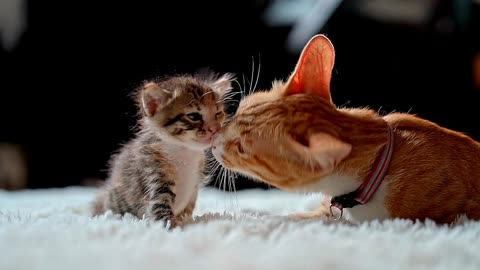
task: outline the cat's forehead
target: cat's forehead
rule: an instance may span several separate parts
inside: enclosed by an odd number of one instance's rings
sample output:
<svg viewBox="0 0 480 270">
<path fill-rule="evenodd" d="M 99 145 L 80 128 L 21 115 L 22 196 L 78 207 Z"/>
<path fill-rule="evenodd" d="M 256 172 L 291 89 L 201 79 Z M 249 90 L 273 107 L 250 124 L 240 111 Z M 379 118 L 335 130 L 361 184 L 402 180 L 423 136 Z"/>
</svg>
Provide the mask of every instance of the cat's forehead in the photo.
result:
<svg viewBox="0 0 480 270">
<path fill-rule="evenodd" d="M 277 100 L 279 97 L 276 92 L 270 91 L 261 91 L 249 95 L 244 98 L 240 103 L 238 109 L 239 112 L 242 112 L 254 110 L 260 106 L 260 105 Z"/>
</svg>

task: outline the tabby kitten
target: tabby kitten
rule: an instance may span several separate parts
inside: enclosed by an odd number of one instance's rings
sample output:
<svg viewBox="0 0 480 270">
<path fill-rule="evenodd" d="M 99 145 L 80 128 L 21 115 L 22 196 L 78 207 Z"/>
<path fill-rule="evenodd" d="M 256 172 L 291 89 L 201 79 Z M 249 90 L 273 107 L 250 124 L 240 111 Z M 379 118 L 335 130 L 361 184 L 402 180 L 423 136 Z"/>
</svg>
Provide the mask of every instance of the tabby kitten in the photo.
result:
<svg viewBox="0 0 480 270">
<path fill-rule="evenodd" d="M 221 76 L 210 74 L 193 76 L 175 76 L 159 81 L 145 83 L 137 93 L 138 106 L 142 116 L 140 120 L 140 130 L 135 138 L 125 145 L 111 160 L 109 178 L 101 189 L 94 205 L 94 214 L 98 215 L 109 209 L 118 214 L 130 213 L 140 218 L 144 217 L 154 220 L 163 220 L 168 227 L 180 226 L 184 219 L 191 216 L 195 206 L 199 186 L 205 178 L 203 174 L 205 150 L 210 147 L 212 135 L 220 128 L 225 119 L 223 98 L 231 88 L 232 75 L 227 73 Z"/>
<path fill-rule="evenodd" d="M 471 219 L 480 220 L 480 144 L 464 134 L 441 127 L 434 123 L 406 113 L 394 113 L 382 116 L 369 109 L 338 109 L 331 100 L 330 83 L 335 54 L 332 43 L 324 35 L 317 35 L 306 45 L 300 57 L 295 70 L 287 82 L 275 82 L 271 90 L 252 94 L 243 99 L 232 121 L 215 135 L 212 153 L 226 167 L 285 190 L 296 191 L 321 192 L 332 197 L 330 209 L 348 208 L 353 220 L 359 221 L 392 218 L 417 219 L 421 220 L 430 219 L 440 223 L 451 223 L 460 215 L 464 214 Z M 311 217 L 332 213 L 326 205 L 319 208 Z"/>
</svg>

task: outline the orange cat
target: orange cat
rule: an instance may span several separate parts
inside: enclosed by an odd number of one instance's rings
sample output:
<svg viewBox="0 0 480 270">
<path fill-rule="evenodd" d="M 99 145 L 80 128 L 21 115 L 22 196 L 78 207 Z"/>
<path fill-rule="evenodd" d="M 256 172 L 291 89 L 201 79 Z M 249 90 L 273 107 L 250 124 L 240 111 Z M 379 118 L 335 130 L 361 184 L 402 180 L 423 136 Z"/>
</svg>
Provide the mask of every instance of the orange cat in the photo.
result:
<svg viewBox="0 0 480 270">
<path fill-rule="evenodd" d="M 321 192 L 333 197 L 330 208 L 335 207 L 339 209 L 348 208 L 352 218 L 358 221 L 391 218 L 403 218 L 424 220 L 428 218 L 440 223 L 451 223 L 462 213 L 471 219 L 480 219 L 480 144 L 464 134 L 441 127 L 436 124 L 409 114 L 397 113 L 381 116 L 374 111 L 366 109 L 339 109 L 332 103 L 330 92 L 330 81 L 335 55 L 333 46 L 325 36 L 317 35 L 311 39 L 302 52 L 295 70 L 287 82 L 274 82 L 271 90 L 252 94 L 243 99 L 234 118 L 226 127 L 216 134 L 213 144 L 213 155 L 227 168 L 242 173 L 284 190 L 293 191 Z M 332 213 L 324 205 L 314 215 Z"/>
</svg>

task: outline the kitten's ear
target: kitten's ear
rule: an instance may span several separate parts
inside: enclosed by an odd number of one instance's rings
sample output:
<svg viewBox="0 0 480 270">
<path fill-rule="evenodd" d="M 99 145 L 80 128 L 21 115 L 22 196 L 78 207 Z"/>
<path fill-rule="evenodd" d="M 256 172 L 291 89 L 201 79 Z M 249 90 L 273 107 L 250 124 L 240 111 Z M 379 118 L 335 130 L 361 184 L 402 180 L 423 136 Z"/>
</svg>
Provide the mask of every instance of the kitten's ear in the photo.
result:
<svg viewBox="0 0 480 270">
<path fill-rule="evenodd" d="M 296 67 L 287 84 L 286 95 L 290 95 L 302 93 L 306 93 L 320 96 L 331 102 L 330 87 L 331 76 L 334 63 L 335 53 L 333 45 L 327 37 L 323 35 L 316 35 L 310 39 L 310 40 L 304 48 L 298 61 Z"/>
<path fill-rule="evenodd" d="M 171 101 L 174 96 L 174 93 L 160 88 L 157 84 L 152 82 L 145 83 L 141 91 L 141 104 L 142 108 L 146 115 L 150 117 L 154 115 Z"/>
<path fill-rule="evenodd" d="M 226 73 L 214 81 L 211 85 L 213 91 L 222 96 L 232 89 L 232 82 L 234 79 L 235 75 L 231 73 Z"/>
<path fill-rule="evenodd" d="M 350 154 L 352 146 L 349 144 L 326 133 L 313 133 L 307 139 L 308 146 L 292 137 L 291 138 L 291 144 L 295 152 L 296 152 L 303 157 L 315 167 L 319 168 L 326 173 L 332 172 L 336 165 Z"/>
</svg>

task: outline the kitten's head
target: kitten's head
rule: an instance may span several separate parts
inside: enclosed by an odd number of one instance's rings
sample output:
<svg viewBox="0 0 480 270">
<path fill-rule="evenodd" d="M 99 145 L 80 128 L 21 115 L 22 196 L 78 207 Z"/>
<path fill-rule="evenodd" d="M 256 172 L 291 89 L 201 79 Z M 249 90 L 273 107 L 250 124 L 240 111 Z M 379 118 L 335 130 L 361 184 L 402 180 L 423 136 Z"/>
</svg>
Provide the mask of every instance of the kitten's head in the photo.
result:
<svg viewBox="0 0 480 270">
<path fill-rule="evenodd" d="M 191 76 L 174 76 L 160 81 L 144 83 L 138 94 L 138 103 L 144 117 L 144 124 L 152 128 L 166 141 L 173 143 L 182 145 L 193 149 L 202 150 L 208 148 L 211 144 L 212 135 L 216 133 L 224 123 L 226 116 L 225 117 L 223 97 L 231 88 L 232 74 L 227 73 L 221 76 L 214 75 L 214 74 Z"/>
<path fill-rule="evenodd" d="M 275 81 L 271 90 L 267 91 L 254 93 L 244 98 L 231 122 L 215 135 L 212 152 L 216 158 L 226 167 L 267 183 L 283 189 L 290 189 L 300 186 L 332 172 L 336 164 L 346 157 L 351 152 L 351 145 L 339 139 L 339 127 L 332 123 L 339 114 L 331 100 L 330 91 L 330 81 L 334 60 L 334 47 L 324 35 L 317 35 L 311 39 L 302 52 L 295 70 L 286 83 Z"/>
</svg>

